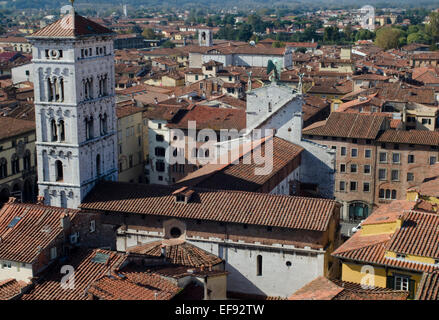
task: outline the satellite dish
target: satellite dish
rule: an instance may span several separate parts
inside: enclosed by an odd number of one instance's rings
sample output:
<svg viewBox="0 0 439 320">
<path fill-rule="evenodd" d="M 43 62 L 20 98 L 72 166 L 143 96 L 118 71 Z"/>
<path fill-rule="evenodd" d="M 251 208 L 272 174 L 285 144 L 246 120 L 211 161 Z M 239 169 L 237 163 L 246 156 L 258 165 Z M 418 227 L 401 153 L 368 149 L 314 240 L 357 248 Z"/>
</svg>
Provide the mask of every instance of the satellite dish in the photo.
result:
<svg viewBox="0 0 439 320">
<path fill-rule="evenodd" d="M 255 41 L 251 40 L 253 41 L 249 41 L 251 42 L 249 43 L 251 46 L 255 46 L 256 42 L 255 44 Z"/>
</svg>

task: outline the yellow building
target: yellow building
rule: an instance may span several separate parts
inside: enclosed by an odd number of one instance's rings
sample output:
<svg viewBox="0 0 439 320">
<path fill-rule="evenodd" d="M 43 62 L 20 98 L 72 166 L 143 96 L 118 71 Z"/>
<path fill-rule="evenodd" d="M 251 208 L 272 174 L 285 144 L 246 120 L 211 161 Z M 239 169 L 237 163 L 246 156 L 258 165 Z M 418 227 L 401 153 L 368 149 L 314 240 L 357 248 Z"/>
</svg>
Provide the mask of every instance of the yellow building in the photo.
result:
<svg viewBox="0 0 439 320">
<path fill-rule="evenodd" d="M 143 118 L 142 116 L 144 108 L 136 107 L 132 100 L 118 103 L 116 111 L 118 119 L 118 155 L 119 181 L 135 183 L 141 183 L 145 182 L 144 171 L 143 132 Z"/>
<path fill-rule="evenodd" d="M 11 195 L 24 202 L 33 202 L 36 198 L 38 192 L 36 182 L 36 168 L 35 143 L 36 137 L 35 126 L 35 122 L 6 117 L 0 117 L 0 202 L 5 203 Z"/>
<path fill-rule="evenodd" d="M 362 223 L 361 228 L 348 240 L 332 254 L 342 262 L 342 280 L 372 286 L 402 290 L 410 292 L 409 299 L 413 299 L 420 286 L 423 275 L 439 269 L 439 253 L 437 240 L 439 236 L 439 215 L 421 210 L 419 206 L 419 201 L 398 200 L 380 207 Z"/>
</svg>

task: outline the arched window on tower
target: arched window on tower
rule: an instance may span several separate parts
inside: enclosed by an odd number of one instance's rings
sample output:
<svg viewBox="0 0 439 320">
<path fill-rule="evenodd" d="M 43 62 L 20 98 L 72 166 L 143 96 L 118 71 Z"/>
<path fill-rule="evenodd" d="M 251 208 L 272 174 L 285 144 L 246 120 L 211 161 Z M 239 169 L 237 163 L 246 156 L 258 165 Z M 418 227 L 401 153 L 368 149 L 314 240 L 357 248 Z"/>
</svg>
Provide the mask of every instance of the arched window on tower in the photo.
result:
<svg viewBox="0 0 439 320">
<path fill-rule="evenodd" d="M 60 101 L 60 93 L 61 89 L 60 88 L 60 84 L 59 79 L 55 78 L 54 81 L 55 97 L 55 101 Z"/>
<path fill-rule="evenodd" d="M 48 78 L 47 81 L 48 97 L 48 101 L 53 101 L 53 91 L 52 82 L 50 78 Z"/>
<path fill-rule="evenodd" d="M 268 111 L 271 112 L 272 112 L 272 104 L 270 101 L 268 104 Z"/>
<path fill-rule="evenodd" d="M 12 174 L 16 174 L 20 172 L 19 157 L 15 153 L 11 158 Z"/>
<path fill-rule="evenodd" d="M 88 79 L 84 80 L 83 84 L 84 88 L 84 98 L 86 101 L 89 97 L 88 84 L 88 80 L 86 80 Z"/>
<path fill-rule="evenodd" d="M 108 118 L 106 113 L 104 113 L 103 118 L 103 131 L 105 135 L 108 131 L 108 123 L 107 118 Z"/>
<path fill-rule="evenodd" d="M 89 121 L 88 119 L 88 139 L 92 139 L 93 137 L 93 117 L 90 117 Z"/>
<path fill-rule="evenodd" d="M 23 158 L 24 170 L 30 170 L 31 168 L 31 154 L 30 150 L 26 150 L 25 153 L 24 157 Z"/>
<path fill-rule="evenodd" d="M 98 177 L 100 176 L 101 172 L 101 160 L 100 155 L 99 153 L 96 157 L 96 172 Z"/>
<path fill-rule="evenodd" d="M 57 125 L 55 119 L 52 119 L 51 122 L 51 141 L 57 141 L 58 137 L 57 132 Z"/>
<path fill-rule="evenodd" d="M 1 179 L 7 177 L 7 160 L 5 158 L 1 158 L 3 159 L 0 159 L 0 177 Z"/>
<path fill-rule="evenodd" d="M 62 181 L 63 179 L 63 165 L 61 161 L 59 160 L 58 159 L 55 163 L 56 171 L 56 181 Z"/>
<path fill-rule="evenodd" d="M 64 120 L 60 120 L 59 122 L 60 138 L 61 141 L 65 141 L 65 125 Z"/>
<path fill-rule="evenodd" d="M 64 100 L 64 79 L 62 78 L 60 78 L 60 101 L 63 102 Z"/>
</svg>

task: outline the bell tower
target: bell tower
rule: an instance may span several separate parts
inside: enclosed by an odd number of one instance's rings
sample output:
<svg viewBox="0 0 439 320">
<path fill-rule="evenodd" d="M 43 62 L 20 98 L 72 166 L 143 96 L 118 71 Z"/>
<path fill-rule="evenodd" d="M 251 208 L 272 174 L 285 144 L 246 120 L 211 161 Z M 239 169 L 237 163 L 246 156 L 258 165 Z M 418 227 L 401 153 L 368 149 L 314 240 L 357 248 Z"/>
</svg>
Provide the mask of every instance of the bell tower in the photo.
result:
<svg viewBox="0 0 439 320">
<path fill-rule="evenodd" d="M 113 35 L 112 31 L 77 14 L 72 7 L 64 17 L 36 32 L 28 38 L 33 46 L 34 85 L 36 122 L 38 175 L 39 196 L 44 196 L 46 205 L 70 208 L 77 208 L 85 196 L 100 179 L 117 181 L 117 121 L 115 109 Z"/>
</svg>

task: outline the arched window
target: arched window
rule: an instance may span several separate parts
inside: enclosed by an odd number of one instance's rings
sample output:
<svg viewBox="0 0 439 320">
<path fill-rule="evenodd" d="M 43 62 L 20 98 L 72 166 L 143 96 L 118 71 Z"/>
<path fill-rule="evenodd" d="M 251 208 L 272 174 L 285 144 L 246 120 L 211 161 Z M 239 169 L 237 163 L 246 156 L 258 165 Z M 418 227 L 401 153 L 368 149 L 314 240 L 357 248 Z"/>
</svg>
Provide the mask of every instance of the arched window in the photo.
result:
<svg viewBox="0 0 439 320">
<path fill-rule="evenodd" d="M 11 158 L 12 174 L 16 174 L 20 172 L 19 159 L 17 155 L 15 153 Z"/>
<path fill-rule="evenodd" d="M 55 163 L 56 169 L 56 181 L 62 181 L 63 179 L 63 165 L 61 161 L 59 160 L 58 159 Z"/>
<path fill-rule="evenodd" d="M 7 160 L 5 158 L 1 158 L 3 159 L 0 159 L 0 178 L 3 178 L 7 177 Z"/>
<path fill-rule="evenodd" d="M 61 141 L 65 141 L 65 125 L 64 120 L 60 120 L 59 122 L 60 138 Z"/>
<path fill-rule="evenodd" d="M 268 111 L 271 112 L 272 112 L 272 104 L 270 101 L 268 104 Z"/>
<path fill-rule="evenodd" d="M 262 257 L 263 256 L 259 255 L 257 257 L 257 276 L 262 276 Z"/>
<path fill-rule="evenodd" d="M 31 166 L 31 153 L 28 149 L 27 151 L 26 149 L 25 154 L 23 158 L 24 170 L 30 170 Z"/>
<path fill-rule="evenodd" d="M 100 131 L 101 135 L 105 135 L 107 132 L 107 117 L 106 113 L 103 115 L 98 116 L 100 117 Z"/>
<path fill-rule="evenodd" d="M 86 140 L 92 139 L 93 137 L 93 117 L 90 117 L 90 119 L 85 118 L 86 134 Z"/>
<path fill-rule="evenodd" d="M 205 157 L 208 158 L 209 158 L 209 149 L 206 149 L 205 153 Z"/>
<path fill-rule="evenodd" d="M 53 101 L 53 88 L 52 83 L 50 78 L 48 78 L 47 81 L 48 97 L 48 101 Z"/>
<path fill-rule="evenodd" d="M 55 119 L 52 119 L 51 122 L 51 141 L 57 141 L 58 138 L 57 133 L 57 125 Z"/>
<path fill-rule="evenodd" d="M 391 191 L 388 189 L 386 189 L 385 192 L 385 197 L 386 199 L 390 199 L 391 197 Z"/>
<path fill-rule="evenodd" d="M 101 173 L 101 162 L 100 155 L 99 153 L 96 157 L 96 171 L 98 177 Z"/>
</svg>

